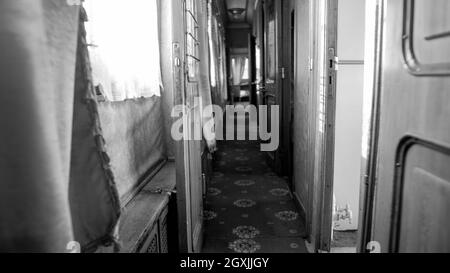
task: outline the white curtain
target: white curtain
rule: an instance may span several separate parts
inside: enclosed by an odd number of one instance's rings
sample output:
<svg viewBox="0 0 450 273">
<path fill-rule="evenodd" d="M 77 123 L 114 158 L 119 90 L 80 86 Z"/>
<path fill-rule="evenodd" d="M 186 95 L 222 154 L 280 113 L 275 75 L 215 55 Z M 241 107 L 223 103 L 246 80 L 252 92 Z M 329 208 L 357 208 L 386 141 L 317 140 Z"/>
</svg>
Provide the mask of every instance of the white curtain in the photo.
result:
<svg viewBox="0 0 450 273">
<path fill-rule="evenodd" d="M 215 17 L 213 16 L 211 12 L 208 18 L 208 35 L 210 62 L 210 77 L 211 85 L 212 87 L 216 87 L 218 85 L 218 81 L 217 76 L 218 76 L 217 67 L 218 67 L 217 60 L 217 56 L 215 39 L 216 37 L 215 35 L 216 31 L 217 21 Z M 211 2 L 209 2 L 209 11 L 211 8 Z"/>
<path fill-rule="evenodd" d="M 214 11 L 216 7 L 212 1 L 208 1 L 208 8 L 209 12 L 208 21 L 208 34 L 209 42 L 210 64 L 211 85 L 213 88 L 213 102 L 218 105 L 224 105 L 228 97 L 227 59 L 226 52 L 224 29 L 218 25 L 220 25 L 217 15 Z"/>
<path fill-rule="evenodd" d="M 241 85 L 243 77 L 244 77 L 246 61 L 247 59 L 248 58 L 241 56 L 237 57 L 233 57 L 232 60 L 231 68 L 232 72 L 233 84 L 234 86 L 238 86 Z"/>
<path fill-rule="evenodd" d="M 208 5 L 207 1 L 203 0 L 198 3 L 201 7 L 198 7 L 199 41 L 200 63 L 200 81 L 199 81 L 201 101 L 202 115 L 202 125 L 209 123 L 214 123 L 214 116 L 212 110 L 208 107 L 213 105 L 211 90 L 211 86 L 217 86 L 216 69 L 215 65 L 210 65 L 210 51 L 209 53 L 210 41 L 209 36 L 211 32 L 211 24 L 208 23 Z M 209 150 L 213 153 L 216 149 L 216 141 L 215 132 L 204 130 L 203 133 L 205 139 Z"/>
<path fill-rule="evenodd" d="M 87 0 L 84 5 L 88 14 L 87 35 L 91 58 L 91 63 L 93 71 L 94 85 L 102 85 L 107 100 L 116 101 L 144 97 L 160 96 L 160 89 L 162 85 L 161 79 L 157 6 L 157 0 Z"/>
</svg>

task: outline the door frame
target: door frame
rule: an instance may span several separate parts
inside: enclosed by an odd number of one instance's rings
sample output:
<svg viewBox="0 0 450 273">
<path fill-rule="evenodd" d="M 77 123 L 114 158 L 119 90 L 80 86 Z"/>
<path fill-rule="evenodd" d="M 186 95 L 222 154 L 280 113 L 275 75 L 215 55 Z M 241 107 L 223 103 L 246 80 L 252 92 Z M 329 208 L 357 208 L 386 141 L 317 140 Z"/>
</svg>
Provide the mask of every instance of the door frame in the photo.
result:
<svg viewBox="0 0 450 273">
<path fill-rule="evenodd" d="M 191 190 L 191 186 L 193 175 L 192 156 L 195 145 L 189 140 L 184 139 L 175 142 L 176 188 L 178 220 L 179 242 L 179 249 L 180 253 L 193 253 L 201 251 L 203 239 L 203 222 L 199 229 L 193 230 L 191 202 L 192 197 Z M 173 2 L 173 13 L 174 25 L 179 25 L 175 18 L 183 18 L 182 28 L 173 28 L 174 41 L 172 50 L 173 64 L 172 62 L 174 82 L 174 106 L 182 105 L 187 107 L 189 111 L 193 111 L 196 106 L 194 99 L 195 95 L 190 93 L 188 86 L 189 80 L 186 56 L 187 39 L 186 24 L 186 0 L 177 0 Z M 196 126 L 192 124 L 191 120 L 187 119 L 183 124 L 188 124 L 188 129 L 184 128 L 185 132 L 185 136 L 190 135 Z M 202 164 L 201 155 L 196 159 Z M 201 176 L 199 182 L 203 185 Z M 203 200 L 203 194 L 199 198 Z M 197 4 L 196 9 L 200 8 Z"/>
<path fill-rule="evenodd" d="M 273 105 L 277 105 L 282 106 L 281 90 L 282 90 L 281 72 L 283 61 L 281 52 L 282 44 L 282 26 L 283 22 L 282 17 L 282 1 L 278 0 L 267 0 L 263 2 L 264 16 L 263 20 L 264 30 L 264 54 L 263 52 L 264 68 L 264 87 L 262 90 L 262 99 L 263 105 L 268 105 L 266 98 L 274 97 L 275 101 Z M 269 7 L 268 2 L 273 1 L 274 25 L 274 53 L 273 60 L 275 69 L 274 74 L 275 72 L 274 78 L 270 78 L 270 67 L 268 64 L 269 56 L 269 29 L 268 25 L 269 21 Z M 267 152 L 267 160 L 269 164 L 277 173 L 281 173 L 282 165 L 281 161 L 282 155 L 281 145 L 275 152 Z M 282 126 L 282 114 L 280 113 L 278 124 Z M 269 122 L 268 120 L 261 122 Z M 270 118 L 270 113 L 267 118 Z"/>
<path fill-rule="evenodd" d="M 339 0 L 326 0 L 325 15 L 325 52 L 319 52 L 319 54 L 324 54 L 325 66 L 325 109 L 325 132 L 322 145 L 322 158 L 323 163 L 319 168 L 321 174 L 319 180 L 318 208 L 319 222 L 316 238 L 316 249 L 321 252 L 331 252 L 332 231 L 333 197 L 334 171 L 335 135 L 336 113 L 336 107 L 337 61 L 336 63 L 338 24 L 338 10 Z"/>
<path fill-rule="evenodd" d="M 292 19 L 296 20 L 295 12 L 296 8 L 295 3 L 296 0 L 284 0 L 282 3 L 282 34 L 281 45 L 282 51 L 280 56 L 281 60 L 280 83 L 281 88 L 279 93 L 281 105 L 281 129 L 280 134 L 281 138 L 280 155 L 281 162 L 286 162 L 289 164 L 281 164 L 281 173 L 289 178 L 289 185 L 292 191 L 294 190 L 293 175 L 292 171 L 293 167 L 291 165 L 293 161 L 293 151 L 291 148 L 291 144 L 293 137 L 292 115 L 293 89 L 292 82 L 295 78 L 295 71 L 296 53 L 295 49 L 297 34 L 292 32 L 292 26 L 296 31 L 296 23 L 292 24 Z M 291 56 L 293 52 L 295 56 Z M 292 17 L 292 12 L 295 15 Z"/>
<path fill-rule="evenodd" d="M 256 59 L 256 36 L 255 38 L 251 32 L 248 36 L 249 42 L 248 41 L 249 55 L 249 81 L 250 99 L 249 97 L 250 104 L 257 105 L 256 90 Z"/>
<path fill-rule="evenodd" d="M 368 247 L 373 237 L 373 223 L 376 188 L 376 175 L 378 159 L 378 153 L 380 129 L 380 114 L 381 92 L 381 78 L 382 68 L 381 64 L 384 28 L 383 20 L 385 11 L 385 2 L 382 0 L 376 0 L 375 36 L 373 39 L 375 51 L 373 60 L 370 60 L 370 65 L 374 66 L 373 81 L 372 108 L 370 116 L 370 130 L 369 134 L 367 160 L 363 170 L 364 182 L 361 189 L 361 202 L 358 239 L 358 252 L 363 253 L 371 251 Z"/>
</svg>

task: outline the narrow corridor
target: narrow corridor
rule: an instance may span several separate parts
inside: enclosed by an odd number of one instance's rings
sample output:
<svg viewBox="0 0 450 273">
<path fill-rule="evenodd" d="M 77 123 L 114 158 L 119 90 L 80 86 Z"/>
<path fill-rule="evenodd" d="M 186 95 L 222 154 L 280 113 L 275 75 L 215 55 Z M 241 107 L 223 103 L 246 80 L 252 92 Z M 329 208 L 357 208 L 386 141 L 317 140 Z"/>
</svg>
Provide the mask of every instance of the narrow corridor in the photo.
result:
<svg viewBox="0 0 450 273">
<path fill-rule="evenodd" d="M 305 253 L 306 249 L 303 238 L 304 232 L 304 221 L 298 212 L 286 180 L 276 175 L 267 165 L 264 153 L 260 151 L 259 142 L 251 141 L 227 141 L 219 144 L 219 150 L 214 165 L 214 173 L 211 183 L 208 188 L 208 194 L 205 209 L 205 234 L 204 253 Z"/>
</svg>

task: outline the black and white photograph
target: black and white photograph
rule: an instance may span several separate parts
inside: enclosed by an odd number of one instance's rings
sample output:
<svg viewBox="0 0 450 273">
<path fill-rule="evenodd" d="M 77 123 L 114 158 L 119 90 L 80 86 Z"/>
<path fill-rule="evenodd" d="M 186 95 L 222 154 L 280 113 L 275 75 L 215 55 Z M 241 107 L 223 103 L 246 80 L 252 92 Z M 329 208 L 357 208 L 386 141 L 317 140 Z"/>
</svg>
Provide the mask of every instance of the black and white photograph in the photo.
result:
<svg viewBox="0 0 450 273">
<path fill-rule="evenodd" d="M 160 256 L 181 272 L 213 272 L 273 270 L 286 259 L 293 263 L 305 254 L 320 263 L 320 257 L 396 254 L 444 254 L 450 252 L 450 0 L 0 0 L 0 253 L 15 254 L 143 254 L 155 264 Z"/>
</svg>

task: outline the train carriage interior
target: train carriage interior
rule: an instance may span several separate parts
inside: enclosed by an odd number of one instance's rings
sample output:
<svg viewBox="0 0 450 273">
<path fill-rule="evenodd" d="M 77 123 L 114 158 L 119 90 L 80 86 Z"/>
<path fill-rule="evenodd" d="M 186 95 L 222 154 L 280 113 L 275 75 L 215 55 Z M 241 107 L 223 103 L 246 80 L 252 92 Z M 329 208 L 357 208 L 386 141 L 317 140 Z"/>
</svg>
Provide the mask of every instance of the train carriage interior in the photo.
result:
<svg viewBox="0 0 450 273">
<path fill-rule="evenodd" d="M 449 214 L 450 208 L 450 55 L 450 0 L 34 0 L 1 0 L 0 9 L 0 252 L 63 253 L 371 253 L 450 252 Z"/>
</svg>

